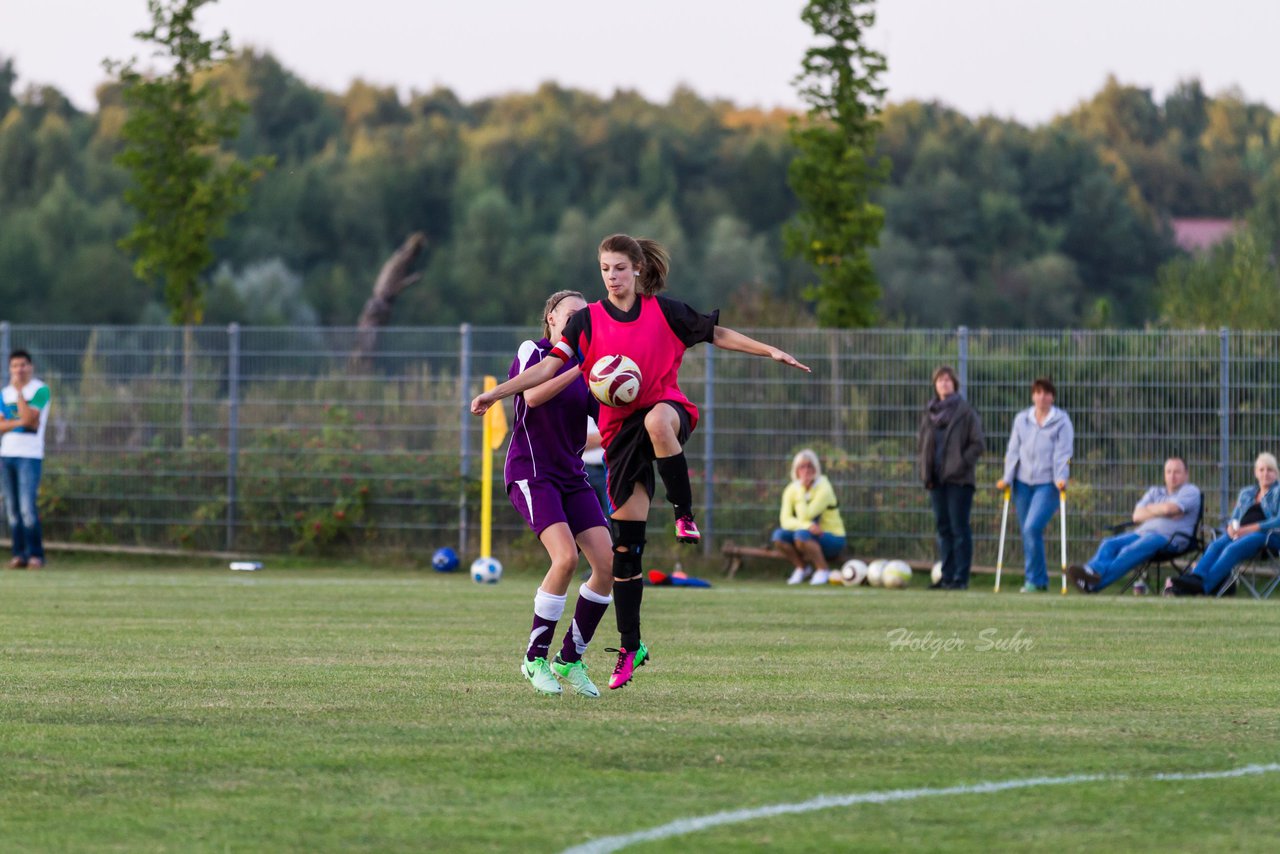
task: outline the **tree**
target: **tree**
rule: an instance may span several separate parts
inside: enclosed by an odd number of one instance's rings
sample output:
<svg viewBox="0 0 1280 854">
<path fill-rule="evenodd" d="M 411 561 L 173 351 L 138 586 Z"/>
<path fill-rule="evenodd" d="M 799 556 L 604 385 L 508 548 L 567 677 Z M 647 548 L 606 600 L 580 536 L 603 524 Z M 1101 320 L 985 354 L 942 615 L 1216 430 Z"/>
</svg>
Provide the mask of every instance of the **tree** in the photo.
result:
<svg viewBox="0 0 1280 854">
<path fill-rule="evenodd" d="M 148 0 L 152 28 L 134 33 L 137 39 L 156 46 L 172 65 L 166 73 L 146 74 L 136 69 L 136 58 L 123 64 L 107 61 L 106 68 L 119 76 L 129 114 L 122 131 L 126 147 L 117 159 L 130 173 L 134 184 L 125 192 L 125 200 L 137 210 L 138 221 L 120 245 L 135 255 L 134 271 L 143 281 L 162 280 L 173 323 L 188 325 L 201 323 L 203 307 L 203 273 L 214 259 L 210 241 L 224 233 L 227 219 L 241 208 L 250 183 L 271 164 L 268 158 L 258 158 L 247 164 L 218 149 L 236 136 L 244 104 L 221 99 L 214 88 L 202 84 L 201 76 L 230 56 L 229 37 L 225 30 L 215 41 L 204 40 L 194 26 L 195 13 L 210 0 Z"/>
<path fill-rule="evenodd" d="M 797 151 L 788 171 L 789 182 L 800 202 L 800 211 L 784 231 L 785 250 L 815 266 L 819 281 L 806 290 L 805 297 L 816 301 L 819 321 L 828 326 L 867 326 L 873 322 L 880 291 L 868 251 L 876 245 L 884 217 L 882 209 L 871 202 L 871 191 L 888 176 L 888 159 L 873 157 L 879 114 L 885 90 L 875 83 L 886 67 L 884 56 L 862 44 L 864 31 L 875 22 L 870 0 L 810 0 L 801 17 L 826 44 L 807 49 L 796 83 L 801 97 L 810 107 L 804 120 L 793 119 L 790 136 Z"/>
<path fill-rule="evenodd" d="M 0 63 L 0 118 L 4 117 L 12 106 L 16 105 L 16 100 L 12 93 L 13 84 L 17 81 L 17 75 L 12 58 L 5 58 Z"/>
</svg>

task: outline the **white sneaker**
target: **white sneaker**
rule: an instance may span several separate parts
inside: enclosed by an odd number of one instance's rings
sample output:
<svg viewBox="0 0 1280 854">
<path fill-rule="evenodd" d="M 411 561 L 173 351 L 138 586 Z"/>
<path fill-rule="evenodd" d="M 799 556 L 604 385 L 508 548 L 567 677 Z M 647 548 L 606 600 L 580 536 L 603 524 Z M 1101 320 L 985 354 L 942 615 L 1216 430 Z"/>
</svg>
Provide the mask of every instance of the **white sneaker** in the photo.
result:
<svg viewBox="0 0 1280 854">
<path fill-rule="evenodd" d="M 826 569 L 822 569 L 815 571 L 809 583 L 815 586 L 828 584 L 830 577 L 830 570 Z"/>
<path fill-rule="evenodd" d="M 799 585 L 804 581 L 808 573 L 807 569 L 802 567 L 796 567 L 788 578 L 787 583 L 789 585 Z"/>
</svg>

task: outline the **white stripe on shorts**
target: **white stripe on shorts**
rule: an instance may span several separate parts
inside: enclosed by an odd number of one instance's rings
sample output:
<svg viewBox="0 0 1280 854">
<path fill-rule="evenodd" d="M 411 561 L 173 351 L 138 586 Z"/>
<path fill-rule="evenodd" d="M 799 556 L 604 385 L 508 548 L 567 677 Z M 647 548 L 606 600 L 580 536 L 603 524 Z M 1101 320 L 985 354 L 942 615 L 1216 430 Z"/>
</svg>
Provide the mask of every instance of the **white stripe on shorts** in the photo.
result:
<svg viewBox="0 0 1280 854">
<path fill-rule="evenodd" d="M 529 520 L 531 524 L 536 525 L 531 494 L 528 487 L 528 479 L 515 480 L 515 483 L 524 497 L 528 510 Z"/>
</svg>

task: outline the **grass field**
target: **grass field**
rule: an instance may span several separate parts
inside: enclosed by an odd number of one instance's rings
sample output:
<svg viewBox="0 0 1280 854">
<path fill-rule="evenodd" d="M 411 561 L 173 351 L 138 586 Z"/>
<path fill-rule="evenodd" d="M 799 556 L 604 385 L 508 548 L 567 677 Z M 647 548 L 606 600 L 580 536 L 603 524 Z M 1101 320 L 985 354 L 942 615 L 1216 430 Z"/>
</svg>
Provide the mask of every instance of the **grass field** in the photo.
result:
<svg viewBox="0 0 1280 854">
<path fill-rule="evenodd" d="M 161 563 L 130 567 L 81 558 L 59 560 L 47 571 L 0 574 L 0 851 L 553 851 L 719 812 L 867 793 L 1085 775 L 1110 778 L 999 791 L 929 794 L 760 817 L 632 845 L 627 851 L 1273 850 L 1280 835 L 1280 772 L 1215 779 L 1156 779 L 1154 775 L 1221 771 L 1280 762 L 1280 603 L 1146 598 L 794 588 L 748 579 L 701 590 L 652 588 L 646 592 L 644 633 L 655 657 L 630 686 L 596 700 L 536 698 L 518 673 L 538 571 L 511 571 L 500 585 L 481 588 L 460 576 L 359 568 L 268 569 L 255 574 Z M 615 638 L 610 614 L 587 660 L 603 686 Z"/>
</svg>

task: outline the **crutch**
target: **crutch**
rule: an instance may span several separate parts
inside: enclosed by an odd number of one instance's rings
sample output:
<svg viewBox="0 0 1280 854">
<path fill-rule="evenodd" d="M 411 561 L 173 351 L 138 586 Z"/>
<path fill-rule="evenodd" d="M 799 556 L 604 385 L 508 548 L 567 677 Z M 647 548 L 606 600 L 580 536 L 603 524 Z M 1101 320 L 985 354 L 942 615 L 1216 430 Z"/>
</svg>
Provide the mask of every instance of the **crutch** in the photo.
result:
<svg viewBox="0 0 1280 854">
<path fill-rule="evenodd" d="M 995 594 L 1000 591 L 1000 585 L 1006 536 L 1011 492 L 1011 487 L 1006 487 L 1003 492 L 1003 506 L 997 559 L 994 590 Z"/>
<path fill-rule="evenodd" d="M 1062 595 L 1067 595 L 1067 525 L 1065 489 L 1059 489 L 1060 505 L 1061 558 L 1061 570 L 1062 582 L 1061 591 Z"/>
</svg>

